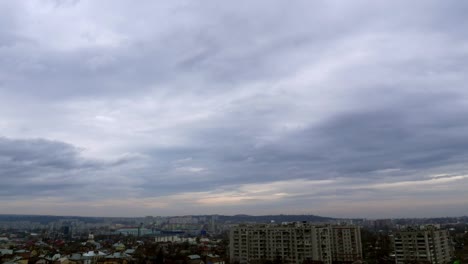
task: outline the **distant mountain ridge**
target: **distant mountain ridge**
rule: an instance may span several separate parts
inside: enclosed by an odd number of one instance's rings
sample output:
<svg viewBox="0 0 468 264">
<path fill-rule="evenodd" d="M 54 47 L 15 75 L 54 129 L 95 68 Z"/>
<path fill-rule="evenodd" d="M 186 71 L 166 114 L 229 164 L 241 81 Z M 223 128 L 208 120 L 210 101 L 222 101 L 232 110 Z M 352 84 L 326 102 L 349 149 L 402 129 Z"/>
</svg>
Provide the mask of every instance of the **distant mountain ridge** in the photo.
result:
<svg viewBox="0 0 468 264">
<path fill-rule="evenodd" d="M 262 215 L 258 216 L 242 214 L 232 215 L 194 215 L 172 216 L 161 216 L 164 218 L 188 217 L 201 218 L 205 218 L 205 222 L 210 221 L 213 217 L 217 223 L 269 223 L 273 221 L 276 223 L 289 222 L 300 222 L 304 221 L 317 223 L 320 222 L 327 222 L 345 218 L 336 218 L 313 215 L 287 215 L 283 214 L 275 215 Z M 0 222 L 17 222 L 26 221 L 44 224 L 57 221 L 74 221 L 76 220 L 88 223 L 103 223 L 107 222 L 131 224 L 134 223 L 146 222 L 147 217 L 102 217 L 80 216 L 67 216 L 45 215 L 28 215 L 6 214 L 0 214 Z M 426 220 L 426 222 L 443 223 L 452 223 L 457 221 L 468 222 L 468 216 L 461 216 L 457 217 L 444 217 L 422 218 L 393 218 L 392 220 L 397 224 L 405 224 L 407 219 L 422 220 Z M 157 218 L 159 216 L 153 216 Z"/>
<path fill-rule="evenodd" d="M 175 216 L 167 216 L 167 218 L 176 217 L 204 217 L 208 220 L 215 216 L 217 222 L 230 223 L 255 222 L 258 223 L 269 223 L 273 221 L 278 223 L 285 222 L 305 221 L 312 222 L 326 222 L 334 219 L 334 218 L 311 215 L 286 215 L 282 214 L 278 215 L 265 215 L 257 216 L 241 214 L 237 215 L 197 215 Z M 111 220 L 120 220 L 143 219 L 146 217 L 98 217 L 76 216 L 66 216 L 44 215 L 18 215 L 0 214 L 0 222 L 29 221 L 44 224 L 60 220 L 65 221 L 70 221 L 77 220 L 89 223 L 99 223 Z"/>
<path fill-rule="evenodd" d="M 66 216 L 44 215 L 16 215 L 4 214 L 0 214 L 0 222 L 12 222 L 27 221 L 40 223 L 45 224 L 56 221 L 61 220 L 67 221 L 78 220 L 89 223 L 99 223 L 104 221 L 105 217 L 92 217 L 70 216 Z"/>
<path fill-rule="evenodd" d="M 281 214 L 279 215 L 263 215 L 261 216 L 243 215 L 223 216 L 221 215 L 217 218 L 223 222 L 231 222 L 235 223 L 244 222 L 269 223 L 273 221 L 277 223 L 286 222 L 297 222 L 301 221 L 314 222 L 326 222 L 334 219 L 334 218 L 312 215 L 285 215 Z"/>
</svg>

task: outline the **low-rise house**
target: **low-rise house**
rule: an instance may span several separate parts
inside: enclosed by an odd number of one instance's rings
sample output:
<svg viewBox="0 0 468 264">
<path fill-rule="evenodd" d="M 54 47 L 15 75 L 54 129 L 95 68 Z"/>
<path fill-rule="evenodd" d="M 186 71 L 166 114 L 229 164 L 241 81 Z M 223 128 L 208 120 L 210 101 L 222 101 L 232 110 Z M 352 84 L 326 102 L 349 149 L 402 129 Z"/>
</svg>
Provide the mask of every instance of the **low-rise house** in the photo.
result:
<svg viewBox="0 0 468 264">
<path fill-rule="evenodd" d="M 115 252 L 113 253 L 108 255 L 103 258 L 99 259 L 97 262 L 97 264 L 125 264 L 129 263 L 132 259 L 131 256 L 124 253 L 119 252 Z"/>
<path fill-rule="evenodd" d="M 225 264 L 225 262 L 219 255 L 209 254 L 208 254 L 206 258 L 206 264 Z"/>
<path fill-rule="evenodd" d="M 204 263 L 200 256 L 198 255 L 189 255 L 188 257 L 187 255 L 187 259 L 186 263 L 191 264 L 204 264 Z"/>
</svg>

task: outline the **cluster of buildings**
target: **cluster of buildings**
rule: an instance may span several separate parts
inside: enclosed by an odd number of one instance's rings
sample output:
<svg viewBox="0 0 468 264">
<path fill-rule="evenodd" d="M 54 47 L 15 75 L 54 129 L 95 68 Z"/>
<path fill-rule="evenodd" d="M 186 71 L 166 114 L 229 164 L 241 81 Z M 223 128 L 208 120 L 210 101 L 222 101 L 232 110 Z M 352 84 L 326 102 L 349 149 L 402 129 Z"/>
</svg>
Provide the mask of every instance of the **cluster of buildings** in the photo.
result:
<svg viewBox="0 0 468 264">
<path fill-rule="evenodd" d="M 222 241 L 218 239 L 202 238 L 177 238 L 177 236 L 155 238 L 150 236 L 137 238 L 138 237 L 130 235 L 126 236 L 117 235 L 95 239 L 94 235 L 90 234 L 87 240 L 83 241 L 43 240 L 39 238 L 35 239 L 30 237 L 23 239 L 1 237 L 0 246 L 0 263 L 13 264 L 27 264 L 31 263 L 40 264 L 108 264 L 153 263 L 209 264 L 225 264 L 224 258 L 217 254 L 224 251 L 220 245 Z"/>
<path fill-rule="evenodd" d="M 134 253 L 134 249 L 129 249 L 121 252 L 119 251 L 110 251 L 106 250 L 102 251 L 96 250 L 89 250 L 82 252 L 80 249 L 73 253 L 61 253 L 55 250 L 40 249 L 36 248 L 31 250 L 25 249 L 0 249 L 0 260 L 6 264 L 26 264 L 30 263 L 41 264 L 46 264 L 50 263 L 57 264 L 94 264 L 101 263 L 106 264 L 115 263 L 113 264 L 122 263 L 130 263 L 133 259 L 132 253 Z"/>
<path fill-rule="evenodd" d="M 153 216 L 129 218 L 99 217 L 64 217 L 64 218 L 53 216 L 16 216 L 0 215 L 0 230 L 22 230 L 36 233 L 47 234 L 48 237 L 70 239 L 78 238 L 86 235 L 91 232 L 95 234 L 104 235 L 112 235 L 116 234 L 140 236 L 148 235 L 157 236 L 175 231 L 193 236 L 199 235 L 202 230 L 207 233 L 212 234 L 219 234 L 229 229 L 229 224 L 219 223 L 217 215 L 209 216 L 185 216 L 169 217 Z"/>
<path fill-rule="evenodd" d="M 410 262 L 423 263 L 440 264 L 451 263 L 453 255 L 453 249 L 448 230 L 441 229 L 432 225 L 427 226 L 418 226 L 408 227 L 395 233 L 393 236 L 395 253 L 396 264 L 404 264 Z"/>
<path fill-rule="evenodd" d="M 362 259 L 362 248 L 360 230 L 359 226 L 349 225 L 313 224 L 305 222 L 294 222 L 296 223 L 268 224 L 260 224 L 240 225 L 231 229 L 230 234 L 230 262 L 249 263 L 257 261 L 274 260 L 278 260 L 284 263 L 303 263 L 306 261 L 313 261 L 326 264 L 337 263 L 350 263 Z"/>
<path fill-rule="evenodd" d="M 269 224 L 242 224 L 231 228 L 229 250 L 231 263 L 266 263 L 271 260 L 286 264 L 307 263 L 340 264 L 363 263 L 363 255 L 360 226 L 348 224 L 313 224 L 305 222 L 293 222 L 295 223 Z M 393 260 L 387 260 L 387 262 L 399 264 L 415 263 L 442 264 L 453 263 L 453 244 L 448 231 L 432 225 L 406 227 L 395 231 L 391 236 L 393 244 Z"/>
<path fill-rule="evenodd" d="M 439 219 L 443 224 L 419 224 L 428 220 L 412 219 L 391 219 L 370 220 L 350 219 L 343 221 L 336 219 L 323 223 L 305 222 L 280 222 L 276 223 L 236 222 L 221 219 L 216 216 L 150 217 L 131 219 L 106 219 L 100 222 L 93 219 L 84 222 L 79 219 L 59 220 L 47 223 L 31 222 L 30 227 L 26 221 L 10 222 L 0 222 L 0 262 L 9 264 L 20 263 L 51 263 L 84 264 L 119 263 L 134 263 L 142 260 L 151 263 L 163 257 L 164 263 L 201 264 L 247 263 L 252 264 L 278 263 L 291 264 L 337 264 L 382 263 L 402 264 L 413 263 L 450 264 L 456 259 L 468 260 L 468 223 L 455 219 Z"/>
</svg>

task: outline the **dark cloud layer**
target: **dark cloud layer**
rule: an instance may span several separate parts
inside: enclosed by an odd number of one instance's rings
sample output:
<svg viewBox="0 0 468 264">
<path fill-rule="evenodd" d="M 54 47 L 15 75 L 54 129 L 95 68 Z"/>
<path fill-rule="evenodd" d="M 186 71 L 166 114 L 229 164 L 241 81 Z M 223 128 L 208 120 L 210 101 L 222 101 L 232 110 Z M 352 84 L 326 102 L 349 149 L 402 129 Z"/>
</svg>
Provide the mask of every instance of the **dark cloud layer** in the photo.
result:
<svg viewBox="0 0 468 264">
<path fill-rule="evenodd" d="M 0 138 L 0 179 L 2 182 L 2 188 L 0 194 L 6 199 L 10 197 L 26 196 L 31 198 L 37 195 L 45 194 L 51 196 L 63 195 L 63 192 L 74 192 L 89 187 L 86 181 L 89 178 L 112 168 L 126 163 L 126 158 L 110 161 L 105 161 L 85 158 L 80 155 L 81 150 L 69 144 L 61 142 L 42 139 L 20 139 Z M 99 179 L 95 179 L 94 182 L 99 182 Z"/>
</svg>

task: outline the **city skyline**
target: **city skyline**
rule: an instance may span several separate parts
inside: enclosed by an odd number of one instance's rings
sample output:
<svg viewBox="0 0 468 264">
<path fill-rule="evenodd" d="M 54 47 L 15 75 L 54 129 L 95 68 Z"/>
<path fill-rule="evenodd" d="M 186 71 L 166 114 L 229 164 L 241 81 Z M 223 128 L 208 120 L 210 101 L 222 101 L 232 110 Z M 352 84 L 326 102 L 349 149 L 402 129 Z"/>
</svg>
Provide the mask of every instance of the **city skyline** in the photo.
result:
<svg viewBox="0 0 468 264">
<path fill-rule="evenodd" d="M 395 1 L 382 3 L 373 1 L 297 1 L 285 3 L 278 1 L 242 1 L 230 2 L 204 1 L 121 1 L 33 0 L 0 2 L 0 194 L 2 214 L 113 216 L 236 214 L 264 215 L 273 214 L 311 214 L 329 217 L 374 218 L 459 216 L 468 215 L 468 118 L 468 64 L 467 3 L 458 1 Z"/>
</svg>

